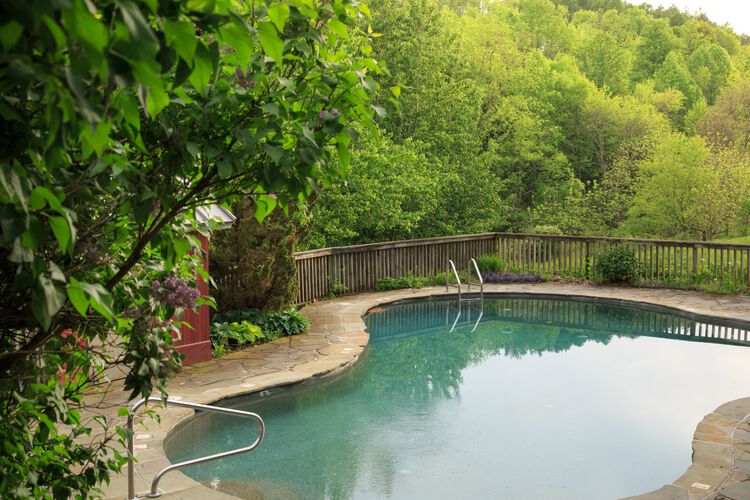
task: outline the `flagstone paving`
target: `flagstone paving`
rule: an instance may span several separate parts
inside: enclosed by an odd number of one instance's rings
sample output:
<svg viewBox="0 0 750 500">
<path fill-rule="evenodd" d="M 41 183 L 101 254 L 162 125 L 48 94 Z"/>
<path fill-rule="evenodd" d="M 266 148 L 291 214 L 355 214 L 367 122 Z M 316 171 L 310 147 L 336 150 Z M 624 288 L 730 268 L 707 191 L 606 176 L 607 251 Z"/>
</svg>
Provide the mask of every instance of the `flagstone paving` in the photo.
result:
<svg viewBox="0 0 750 500">
<path fill-rule="evenodd" d="M 369 341 L 362 316 L 368 310 L 379 305 L 399 300 L 447 294 L 441 287 L 421 289 L 359 294 L 318 302 L 307 306 L 301 311 L 311 319 L 311 327 L 306 334 L 288 338 L 230 353 L 221 358 L 187 367 L 169 383 L 169 397 L 208 405 L 222 399 L 337 373 L 357 361 Z M 709 414 L 697 426 L 693 442 L 693 463 L 682 477 L 660 489 L 628 500 L 685 500 L 712 499 L 750 500 L 750 397 L 724 404 Z M 547 283 L 529 285 L 485 285 L 485 293 L 510 293 L 593 298 L 635 302 L 677 309 L 690 313 L 750 323 L 750 296 L 720 296 L 687 291 Z M 136 478 L 136 491 L 142 498 L 149 491 L 151 478 L 169 463 L 163 451 L 164 440 L 171 429 L 192 416 L 193 411 L 182 408 L 150 406 L 160 415 L 160 422 L 142 418 L 137 423 L 135 434 Z M 163 498 L 186 499 L 235 498 L 197 483 L 178 470 L 165 475 L 158 486 Z M 127 392 L 111 388 L 107 392 L 87 395 L 91 415 L 106 415 L 112 424 L 118 421 L 115 410 L 127 402 Z M 105 490 L 106 498 L 127 498 L 127 480 L 124 471 Z"/>
</svg>

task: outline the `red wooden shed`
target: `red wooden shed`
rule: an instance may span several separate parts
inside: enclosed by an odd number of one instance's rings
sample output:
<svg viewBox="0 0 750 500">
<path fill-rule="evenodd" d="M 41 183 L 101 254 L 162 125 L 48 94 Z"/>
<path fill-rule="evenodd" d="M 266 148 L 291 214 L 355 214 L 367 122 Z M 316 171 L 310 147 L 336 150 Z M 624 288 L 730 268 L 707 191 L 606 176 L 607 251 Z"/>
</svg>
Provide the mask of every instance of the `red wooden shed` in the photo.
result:
<svg viewBox="0 0 750 500">
<path fill-rule="evenodd" d="M 187 365 L 212 359 L 210 336 L 210 311 L 208 305 L 202 305 L 195 311 L 189 310 L 185 312 L 182 319 L 191 326 L 186 325 L 181 328 L 180 339 L 176 343 L 176 349 L 185 356 L 182 364 Z M 206 226 L 212 221 L 221 229 L 229 228 L 236 219 L 231 212 L 217 205 L 210 205 L 196 209 L 196 218 L 199 224 Z M 201 259 L 205 270 L 209 271 L 209 239 L 201 233 L 194 233 L 201 245 Z M 196 276 L 196 283 L 202 295 L 209 295 L 208 285 L 200 276 Z"/>
</svg>

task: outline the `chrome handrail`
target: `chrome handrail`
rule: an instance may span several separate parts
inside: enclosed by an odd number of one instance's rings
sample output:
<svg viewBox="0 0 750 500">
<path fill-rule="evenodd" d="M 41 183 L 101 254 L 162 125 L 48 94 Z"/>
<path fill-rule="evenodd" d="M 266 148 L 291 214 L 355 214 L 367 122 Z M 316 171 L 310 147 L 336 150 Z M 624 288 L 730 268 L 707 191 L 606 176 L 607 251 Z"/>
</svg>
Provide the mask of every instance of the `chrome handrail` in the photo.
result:
<svg viewBox="0 0 750 500">
<path fill-rule="evenodd" d="M 483 297 L 483 279 L 478 267 L 477 261 L 473 258 L 470 258 L 468 267 L 467 288 L 470 292 L 472 283 L 471 279 L 472 275 L 472 269 L 476 274 L 478 279 L 478 283 L 480 287 L 480 296 Z"/>
<path fill-rule="evenodd" d="M 461 296 L 461 282 L 460 278 L 453 261 L 449 259 L 448 264 L 446 270 L 446 291 L 448 291 L 450 287 L 456 287 L 458 291 L 458 296 L 460 300 Z M 449 279 L 450 273 L 452 269 L 453 274 L 456 279 L 456 285 L 450 284 Z"/>
<path fill-rule="evenodd" d="M 128 500 L 138 499 L 135 495 L 134 474 L 134 421 L 133 416 L 137 410 L 147 402 L 162 402 L 177 406 L 203 411 L 230 415 L 253 419 L 257 421 L 259 428 L 258 438 L 248 446 L 193 459 L 170 465 L 159 471 L 155 476 L 151 485 L 151 490 L 147 497 L 152 498 L 160 497 L 161 493 L 157 493 L 158 482 L 167 472 L 184 467 L 213 460 L 251 451 L 259 445 L 265 435 L 265 425 L 261 417 L 257 413 L 234 409 L 200 404 L 171 399 L 163 400 L 159 397 L 142 398 L 132 406 L 128 416 L 127 426 L 128 432 Z"/>
</svg>

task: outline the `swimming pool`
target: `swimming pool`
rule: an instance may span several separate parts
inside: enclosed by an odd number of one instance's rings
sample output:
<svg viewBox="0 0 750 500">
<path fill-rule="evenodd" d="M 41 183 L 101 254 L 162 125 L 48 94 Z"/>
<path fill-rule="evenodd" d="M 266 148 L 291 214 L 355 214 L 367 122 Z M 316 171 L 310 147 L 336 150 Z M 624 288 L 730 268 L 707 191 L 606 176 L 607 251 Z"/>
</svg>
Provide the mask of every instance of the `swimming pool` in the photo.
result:
<svg viewBox="0 0 750 500">
<path fill-rule="evenodd" d="M 747 395 L 750 370 L 747 332 L 662 311 L 586 301 L 506 297 L 461 304 L 445 299 L 396 304 L 369 312 L 366 321 L 371 337 L 369 348 L 358 364 L 339 377 L 222 402 L 227 406 L 248 408 L 263 415 L 268 427 L 267 438 L 256 452 L 184 469 L 187 475 L 227 492 L 248 498 L 613 498 L 647 492 L 675 479 L 689 466 L 692 434 L 701 418 L 722 402 Z M 170 434 L 165 451 L 172 462 L 239 446 L 257 432 L 246 423 L 215 415 L 201 415 Z"/>
</svg>

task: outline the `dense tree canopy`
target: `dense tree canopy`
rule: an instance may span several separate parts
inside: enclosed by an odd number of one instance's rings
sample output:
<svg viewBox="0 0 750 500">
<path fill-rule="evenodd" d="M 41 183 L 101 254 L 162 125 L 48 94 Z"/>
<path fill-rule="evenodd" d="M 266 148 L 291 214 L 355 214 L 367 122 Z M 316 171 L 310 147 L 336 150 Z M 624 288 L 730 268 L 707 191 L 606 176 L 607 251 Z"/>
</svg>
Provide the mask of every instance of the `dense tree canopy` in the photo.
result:
<svg viewBox="0 0 750 500">
<path fill-rule="evenodd" d="M 110 439 L 124 434 L 108 427 L 102 440 L 84 439 L 95 423 L 81 419 L 82 392 L 106 380 L 106 366 L 124 363 L 125 385 L 133 397 L 161 389 L 181 358 L 172 345 L 181 311 L 204 300 L 194 287 L 197 244 L 192 232 L 211 230 L 195 223 L 194 208 L 209 203 L 226 203 L 242 195 L 254 197 L 256 215 L 260 220 L 277 205 L 284 208 L 347 174 L 354 126 L 365 130 L 380 109 L 370 105 L 381 67 L 371 56 L 365 5 L 352 0 L 243 2 L 186 0 L 30 2 L 11 0 L 0 3 L 0 116 L 0 259 L 0 416 L 3 451 L 0 455 L 0 498 L 85 497 L 123 463 L 121 453 L 108 450 Z"/>
<path fill-rule="evenodd" d="M 399 100 L 379 103 L 389 111 L 374 139 L 364 138 L 354 144 L 355 174 L 349 183 L 323 191 L 312 208 L 313 225 L 309 247 L 486 230 L 524 230 L 673 237 L 715 237 L 741 231 L 735 222 L 722 223 L 708 231 L 668 222 L 661 228 L 639 223 L 624 224 L 628 218 L 644 218 L 644 210 L 662 208 L 643 203 L 658 178 L 651 167 L 656 154 L 663 165 L 697 179 L 708 172 L 706 163 L 685 164 L 668 146 L 681 134 L 691 137 L 698 132 L 709 140 L 702 145 L 710 159 L 727 158 L 748 170 L 745 102 L 750 74 L 750 46 L 728 28 L 672 8 L 637 7 L 620 0 L 501 0 L 493 2 L 448 0 L 384 0 L 373 6 L 374 58 L 385 61 L 391 71 L 377 80 L 386 88 L 396 88 Z M 394 191 L 384 179 L 410 178 Z M 733 193 L 746 207 L 750 193 L 740 191 Z M 735 204 L 731 204 L 728 219 L 743 216 Z M 403 163 L 408 158 L 419 158 L 419 171 Z M 415 194 L 407 205 L 403 201 L 408 190 Z"/>
</svg>

